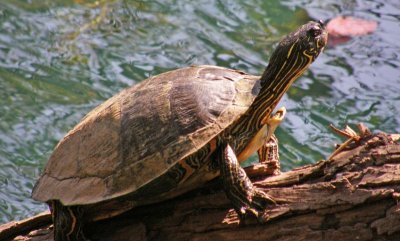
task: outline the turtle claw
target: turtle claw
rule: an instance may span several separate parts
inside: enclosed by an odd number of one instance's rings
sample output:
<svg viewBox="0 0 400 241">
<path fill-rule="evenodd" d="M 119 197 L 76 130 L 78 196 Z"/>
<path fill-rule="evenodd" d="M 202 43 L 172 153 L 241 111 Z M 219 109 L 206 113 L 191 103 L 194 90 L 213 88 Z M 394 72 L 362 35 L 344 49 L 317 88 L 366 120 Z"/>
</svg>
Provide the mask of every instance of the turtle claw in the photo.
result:
<svg viewBox="0 0 400 241">
<path fill-rule="evenodd" d="M 252 200 L 254 203 L 258 203 L 264 209 L 269 205 L 275 205 L 276 203 L 274 199 L 273 199 L 268 195 L 264 192 L 258 189 L 253 187 L 253 196 Z"/>
<path fill-rule="evenodd" d="M 249 215 L 250 216 L 256 217 L 260 223 L 264 223 L 269 219 L 265 213 L 265 208 L 269 205 L 277 204 L 271 197 L 261 190 L 253 186 L 252 183 L 239 163 L 233 151 L 229 145 L 226 145 L 221 152 L 222 154 L 218 156 L 219 160 L 220 168 L 224 186 L 227 196 L 231 201 L 241 221 L 245 221 Z"/>
<path fill-rule="evenodd" d="M 248 201 L 252 202 L 249 204 L 254 207 L 252 207 L 248 208 L 249 213 L 250 213 L 256 217 L 259 223 L 263 223 L 267 222 L 269 218 L 266 212 L 267 207 L 271 205 L 275 205 L 276 203 L 271 197 L 264 192 L 254 187 L 253 188 L 252 192 L 253 192 L 252 198 Z"/>
</svg>

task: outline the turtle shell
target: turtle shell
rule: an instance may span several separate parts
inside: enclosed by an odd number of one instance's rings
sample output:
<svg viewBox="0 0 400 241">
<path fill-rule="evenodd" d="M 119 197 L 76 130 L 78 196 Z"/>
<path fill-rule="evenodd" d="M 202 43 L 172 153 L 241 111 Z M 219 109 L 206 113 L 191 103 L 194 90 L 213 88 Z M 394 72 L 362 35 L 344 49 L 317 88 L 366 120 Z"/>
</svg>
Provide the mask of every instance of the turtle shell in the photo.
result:
<svg viewBox="0 0 400 241">
<path fill-rule="evenodd" d="M 79 205 L 92 204 L 120 197 L 131 193 L 167 172 L 174 164 L 199 150 L 245 113 L 259 91 L 259 77 L 246 74 L 239 71 L 213 66 L 194 66 L 168 72 L 155 76 L 122 91 L 88 113 L 56 146 L 42 175 L 33 189 L 32 197 L 39 201 L 59 200 L 65 205 Z"/>
</svg>

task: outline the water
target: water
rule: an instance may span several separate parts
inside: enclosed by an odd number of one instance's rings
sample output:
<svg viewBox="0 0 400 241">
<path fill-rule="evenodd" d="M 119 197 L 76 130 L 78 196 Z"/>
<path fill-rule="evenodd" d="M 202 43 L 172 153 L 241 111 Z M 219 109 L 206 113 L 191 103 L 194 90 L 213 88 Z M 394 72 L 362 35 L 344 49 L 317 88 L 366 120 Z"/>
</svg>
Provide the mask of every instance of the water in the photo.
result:
<svg viewBox="0 0 400 241">
<path fill-rule="evenodd" d="M 120 90 L 153 75 L 169 70 L 194 64 L 210 64 L 239 69 L 255 74 L 261 74 L 276 42 L 285 34 L 311 19 L 328 19 L 340 15 L 349 15 L 377 21 L 379 25 L 377 31 L 372 35 L 357 37 L 342 45 L 327 49 L 304 75 L 291 88 L 280 103 L 288 108 L 287 118 L 277 132 L 280 139 L 282 165 L 286 169 L 315 162 L 326 157 L 332 150 L 333 144 L 341 141 L 326 128 L 331 123 L 340 126 L 362 122 L 375 131 L 400 132 L 400 59 L 400 4 L 397 0 L 351 1 L 310 1 L 218 0 L 184 1 L 180 0 L 150 1 L 96 1 L 1 0 L 0 8 L 0 223 L 23 218 L 44 210 L 46 206 L 30 199 L 30 192 L 57 141 L 91 109 Z"/>
</svg>

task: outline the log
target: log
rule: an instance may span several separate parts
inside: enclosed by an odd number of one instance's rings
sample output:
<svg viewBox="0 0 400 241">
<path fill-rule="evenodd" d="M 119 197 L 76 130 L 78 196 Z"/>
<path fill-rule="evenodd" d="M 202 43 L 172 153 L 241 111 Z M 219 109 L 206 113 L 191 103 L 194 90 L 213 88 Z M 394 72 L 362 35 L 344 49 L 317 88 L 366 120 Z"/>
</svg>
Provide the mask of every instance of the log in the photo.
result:
<svg viewBox="0 0 400 241">
<path fill-rule="evenodd" d="M 364 130 L 360 135 L 346 136 L 350 138 L 326 161 L 322 161 L 273 176 L 266 177 L 261 174 L 266 170 L 258 167 L 250 167 L 246 170 L 254 179 L 255 185 L 263 190 L 276 200 L 277 204 L 268 207 L 265 214 L 269 219 L 265 224 L 259 224 L 252 216 L 240 222 L 229 201 L 222 190 L 219 180 L 214 180 L 204 187 L 168 201 L 152 205 L 136 208 L 115 218 L 88 224 L 86 228 L 89 240 L 109 241 L 124 240 L 128 241 L 145 240 L 245 240 L 249 241 L 262 240 L 382 240 L 400 240 L 400 144 L 395 142 L 400 136 L 382 133 L 374 134 Z M 45 213 L 36 218 L 18 222 L 14 222 L 0 226 L 0 240 L 16 240 L 47 241 L 53 240 L 50 213 Z"/>
</svg>

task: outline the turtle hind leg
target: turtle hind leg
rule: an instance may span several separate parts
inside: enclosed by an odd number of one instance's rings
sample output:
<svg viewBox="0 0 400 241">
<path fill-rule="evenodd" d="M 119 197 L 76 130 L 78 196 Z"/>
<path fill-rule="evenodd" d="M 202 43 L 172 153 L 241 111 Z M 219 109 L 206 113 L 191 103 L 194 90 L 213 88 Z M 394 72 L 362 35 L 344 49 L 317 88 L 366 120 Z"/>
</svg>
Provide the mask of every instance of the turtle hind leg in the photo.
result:
<svg viewBox="0 0 400 241">
<path fill-rule="evenodd" d="M 235 210 L 238 214 L 240 219 L 243 220 L 250 214 L 256 216 L 259 222 L 265 222 L 269 218 L 264 215 L 267 205 L 271 204 L 275 204 L 275 201 L 264 192 L 254 187 L 244 170 L 240 165 L 235 154 L 232 149 L 228 144 L 224 144 L 219 151 L 218 160 L 224 188 L 227 196 L 231 201 Z"/>
<path fill-rule="evenodd" d="M 59 201 L 52 200 L 49 204 L 51 208 L 53 222 L 54 228 L 54 241 L 89 241 L 85 237 L 82 229 L 83 227 L 83 208 L 79 206 L 66 206 L 62 205 Z"/>
</svg>

